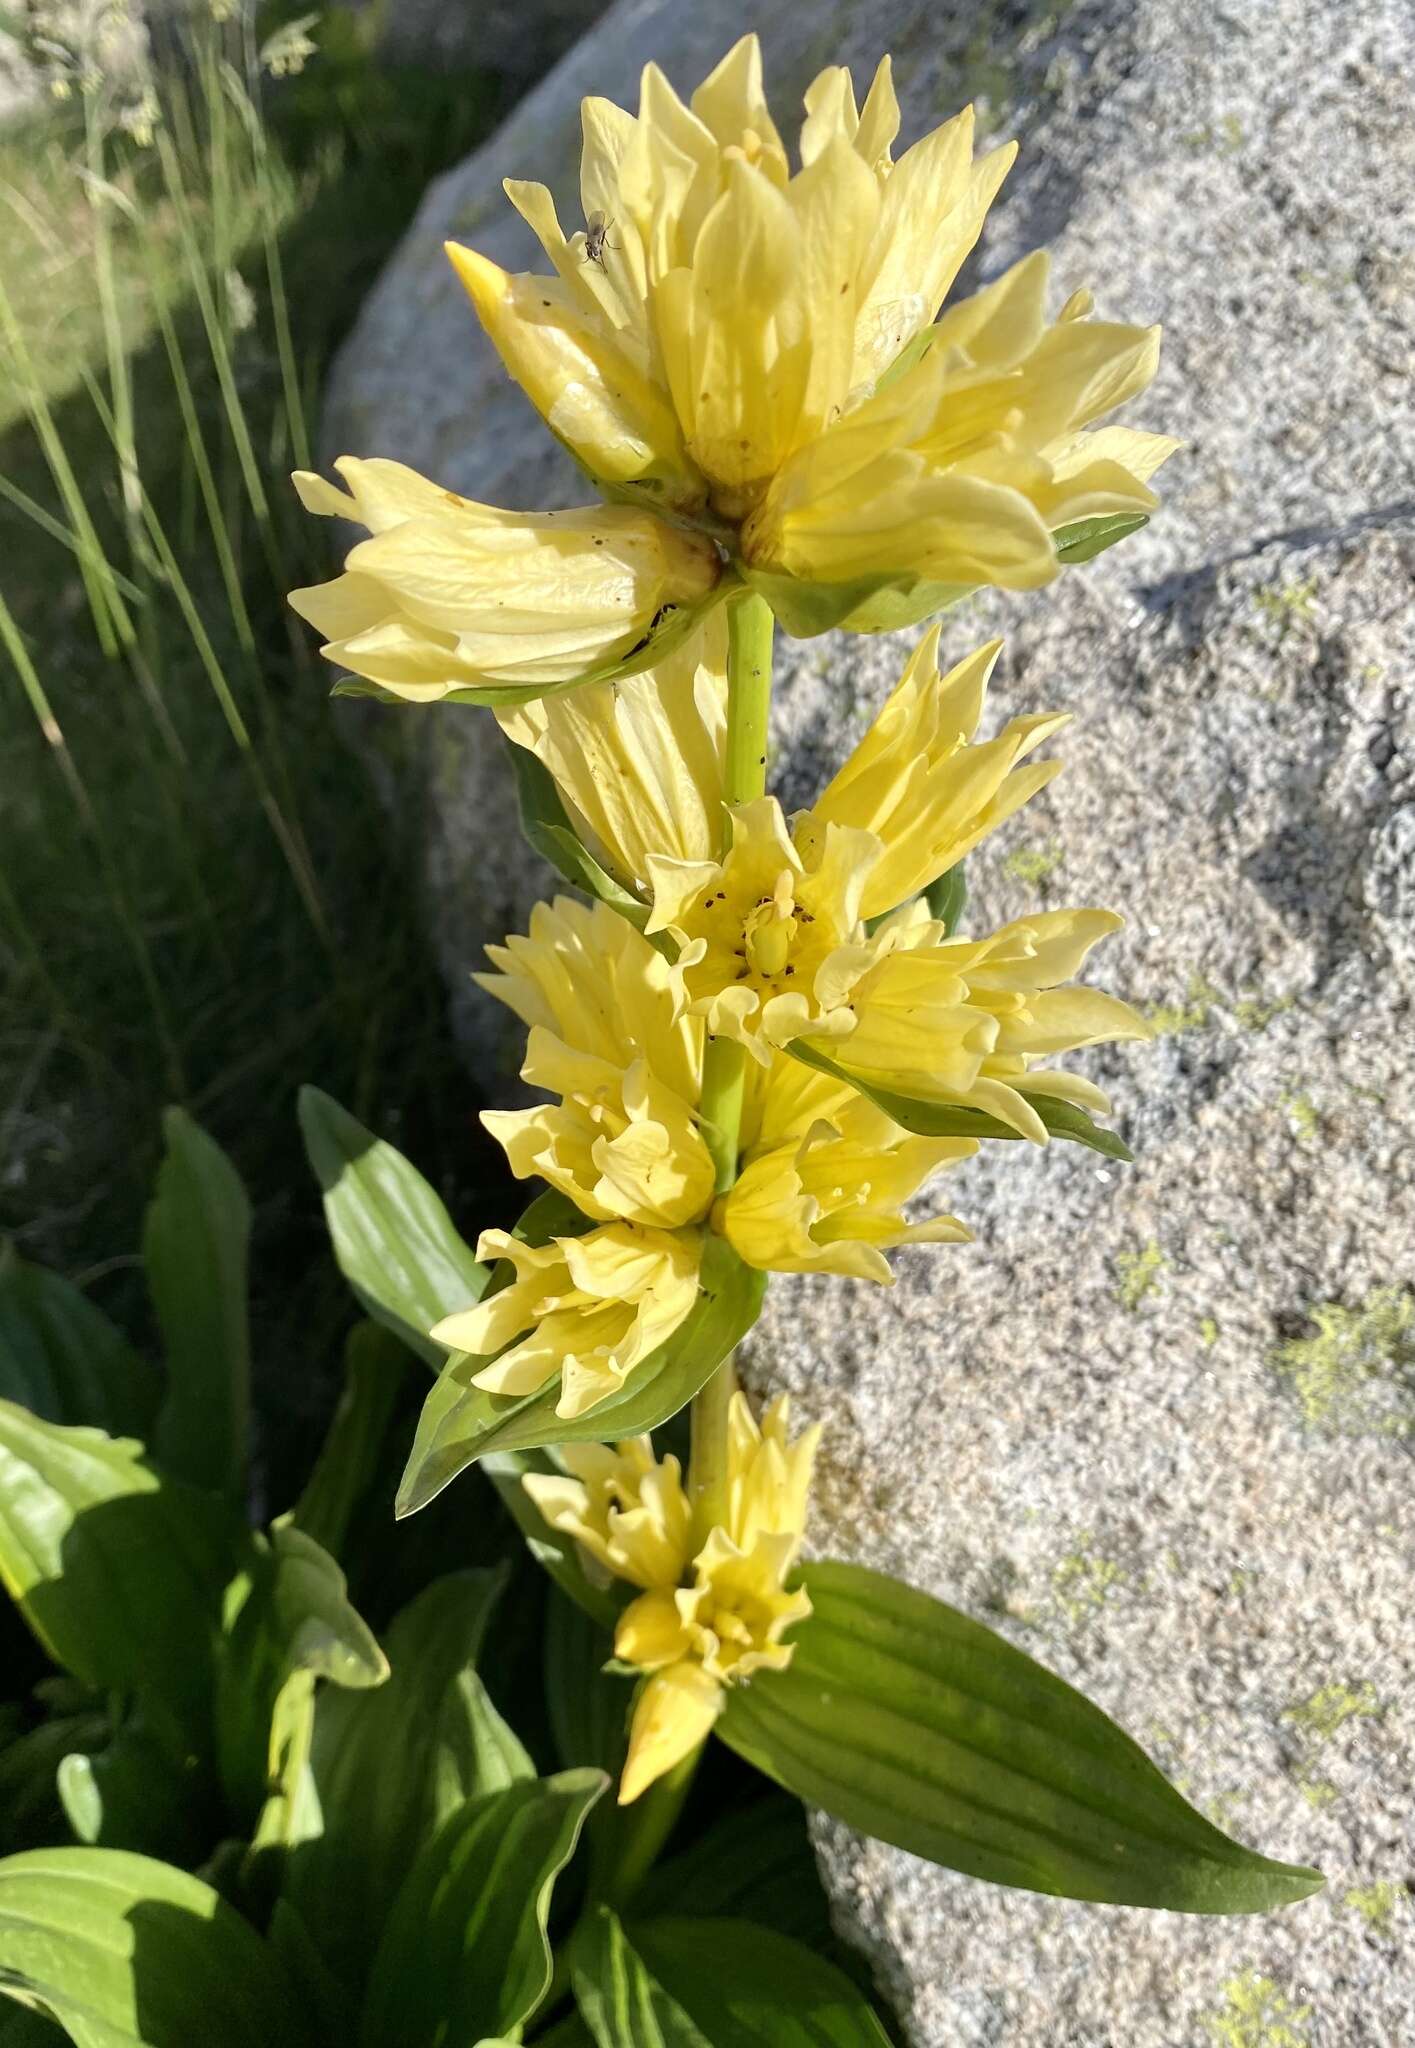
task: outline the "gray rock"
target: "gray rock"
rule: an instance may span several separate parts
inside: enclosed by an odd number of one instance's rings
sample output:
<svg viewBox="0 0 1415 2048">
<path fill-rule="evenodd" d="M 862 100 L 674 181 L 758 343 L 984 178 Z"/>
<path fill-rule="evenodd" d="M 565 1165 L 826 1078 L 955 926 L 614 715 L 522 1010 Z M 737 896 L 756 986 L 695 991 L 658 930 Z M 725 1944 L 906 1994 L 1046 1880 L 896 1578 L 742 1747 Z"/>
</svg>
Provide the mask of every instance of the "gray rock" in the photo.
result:
<svg viewBox="0 0 1415 2048">
<path fill-rule="evenodd" d="M 1189 443 L 1162 478 L 1165 509 L 1144 534 L 1032 600 L 979 599 L 948 617 L 947 650 L 1007 629 L 994 715 L 1069 705 L 1068 771 L 969 866 L 978 928 L 1042 903 L 1114 904 L 1131 923 L 1098 957 L 1095 979 L 1153 1008 L 1157 1042 L 1091 1056 L 1138 1158 L 1128 1170 L 1066 1148 L 995 1147 L 941 1185 L 978 1243 L 903 1254 L 892 1293 L 825 1278 L 776 1280 L 744 1358 L 748 1379 L 825 1421 L 815 1546 L 885 1567 L 984 1617 L 1100 1701 L 1235 1835 L 1328 1871 L 1324 1897 L 1261 1920 L 1214 1921 L 1076 1906 L 970 1884 L 821 1820 L 816 1837 L 837 1908 L 924 2046 L 1386 2048 L 1415 2039 L 1411 1466 L 1415 1429 L 1415 1109 L 1409 1091 L 1415 945 L 1415 527 L 1411 217 L 1415 214 L 1415 19 L 1405 5 L 1106 0 L 962 7 L 840 4 L 783 11 L 765 35 L 783 117 L 818 63 L 893 48 L 914 133 L 977 91 L 1023 150 L 974 269 L 984 279 L 1039 242 L 1054 247 L 1059 291 L 1091 283 L 1104 310 L 1166 322 L 1165 368 L 1136 417 Z M 627 96 L 648 53 L 688 85 L 746 24 L 747 9 L 621 1 L 486 149 L 434 189 L 344 354 L 327 416 L 330 451 L 396 455 L 465 490 L 515 503 L 567 502 L 578 492 L 483 346 L 437 251 L 449 231 L 518 263 L 527 253 L 497 188 L 501 174 L 544 176 L 570 199 L 580 93 Z M 546 879 L 510 849 L 511 810 L 490 721 L 455 709 L 362 716 L 419 837 L 448 976 L 461 984 L 482 940 L 519 923 Z M 881 701 L 908 641 L 785 643 L 774 730 L 776 783 L 788 803 L 805 802 Z M 458 1023 L 481 1076 L 501 1087 L 508 1041 L 463 998 Z"/>
<path fill-rule="evenodd" d="M 378 24 L 377 46 L 380 59 L 392 65 L 413 64 L 426 68 L 491 70 L 520 85 L 540 77 L 574 40 L 586 31 L 603 11 L 605 0 L 520 0 L 424 0 L 398 0 L 390 7 L 377 0 L 340 0 L 362 11 L 377 10 Z"/>
</svg>

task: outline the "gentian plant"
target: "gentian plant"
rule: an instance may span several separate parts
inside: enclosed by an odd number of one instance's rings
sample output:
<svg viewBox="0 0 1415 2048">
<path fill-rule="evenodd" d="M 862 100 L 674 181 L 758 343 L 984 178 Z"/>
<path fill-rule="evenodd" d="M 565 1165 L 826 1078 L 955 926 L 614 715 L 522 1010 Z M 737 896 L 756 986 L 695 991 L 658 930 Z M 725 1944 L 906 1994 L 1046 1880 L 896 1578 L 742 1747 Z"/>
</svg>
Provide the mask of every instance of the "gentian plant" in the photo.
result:
<svg viewBox="0 0 1415 2048">
<path fill-rule="evenodd" d="M 925 633 L 870 731 L 809 808 L 788 816 L 766 786 L 773 636 L 918 624 L 976 588 L 1037 589 L 1146 522 L 1170 438 L 1106 421 L 1153 378 L 1159 331 L 1096 319 L 1084 289 L 1047 317 L 1048 258 L 1037 252 L 970 297 L 947 301 L 1015 151 L 975 158 L 970 110 L 893 157 L 900 119 L 886 58 L 859 108 L 847 72 L 831 68 L 810 86 L 795 169 L 768 110 L 756 38 L 744 38 L 685 103 L 650 65 L 636 117 L 598 98 L 583 103 L 582 231 L 566 236 L 544 187 L 507 181 L 508 196 L 539 237 L 554 274 L 514 276 L 456 244 L 448 252 L 500 357 L 600 496 L 597 505 L 530 516 L 472 503 L 387 460 L 340 460 L 345 490 L 301 474 L 304 503 L 369 528 L 334 581 L 291 597 L 359 693 L 488 706 L 513 749 L 529 837 L 584 894 L 540 906 L 480 979 L 529 1029 L 523 1076 L 547 1100 L 484 1118 L 518 1176 L 543 1186 L 515 1229 L 482 1236 L 491 1277 L 474 1299 L 452 1286 L 418 1335 L 441 1349 L 399 1501 L 411 1513 L 476 1460 L 487 1462 L 539 1554 L 612 1630 L 615 1667 L 636 1675 L 622 1802 L 681 1775 L 712 1732 L 803 1798 L 878 1836 L 980 1878 L 1081 1898 L 1213 1912 L 1251 1910 L 1305 1896 L 1320 1879 L 1239 1848 L 1201 1818 L 1097 1709 L 977 1622 L 858 1564 L 803 1560 L 815 1430 L 791 1438 L 784 1400 L 756 1419 L 731 1364 L 772 1272 L 823 1272 L 889 1285 L 892 1246 L 968 1240 L 963 1221 L 908 1208 L 923 1183 L 992 1143 L 1069 1141 L 1125 1159 L 1098 1087 L 1057 1062 L 1073 1049 L 1149 1033 L 1133 1007 L 1077 981 L 1091 951 L 1122 920 L 1091 906 L 1036 912 L 989 933 L 961 930 L 963 857 L 1054 776 L 1061 714 L 1013 719 L 992 739 L 978 737 L 997 641 L 941 668 L 937 625 Z M 687 1462 L 649 1439 L 687 1405 Z"/>
</svg>

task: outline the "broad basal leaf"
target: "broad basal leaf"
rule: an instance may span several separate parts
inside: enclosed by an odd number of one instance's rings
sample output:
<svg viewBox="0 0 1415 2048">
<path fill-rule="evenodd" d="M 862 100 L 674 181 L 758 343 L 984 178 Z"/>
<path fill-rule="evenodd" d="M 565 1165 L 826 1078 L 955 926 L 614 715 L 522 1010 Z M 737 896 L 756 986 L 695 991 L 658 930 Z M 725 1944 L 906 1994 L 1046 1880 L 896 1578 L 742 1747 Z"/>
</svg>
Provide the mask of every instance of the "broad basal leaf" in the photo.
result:
<svg viewBox="0 0 1415 2048">
<path fill-rule="evenodd" d="M 1018 1130 L 982 1112 L 965 1106 L 921 1100 L 867 1082 L 812 1045 L 796 1039 L 787 1050 L 801 1062 L 847 1082 L 905 1129 L 924 1136 L 1011 1140 L 1025 1142 Z M 1026 1097 L 1052 1137 L 1076 1142 L 1120 1162 L 1130 1163 L 1133 1156 L 1118 1135 L 1095 1124 L 1083 1108 L 1054 1096 L 1040 1093 Z"/>
<path fill-rule="evenodd" d="M 684 1407 L 757 1319 L 766 1277 L 744 1265 L 721 1237 L 708 1234 L 701 1272 L 702 1291 L 692 1312 L 672 1337 L 631 1372 L 620 1391 L 583 1415 L 568 1419 L 557 1415 L 558 1380 L 531 1396 L 511 1398 L 489 1394 L 469 1384 L 486 1361 L 454 1354 L 426 1401 L 395 1506 L 400 1517 L 425 1505 L 468 1465 L 489 1453 L 532 1449 L 555 1444 L 629 1437 L 659 1426 Z"/>
<path fill-rule="evenodd" d="M 325 1214 L 338 1264 L 367 1313 L 386 1326 L 435 1368 L 442 1366 L 446 1353 L 427 1336 L 434 1324 L 453 1311 L 478 1301 L 489 1277 L 455 1229 L 445 1207 L 428 1182 L 394 1147 L 376 1138 L 326 1094 L 307 1086 L 300 1093 L 299 1113 L 307 1154 L 324 1194 Z"/>
<path fill-rule="evenodd" d="M 402 1885 L 376 1958 L 364 2010 L 360 2048 L 431 2048 L 511 2033 L 534 2013 L 550 1984 L 552 1963 L 545 1931 L 554 1881 L 572 1855 L 586 1814 L 608 1785 L 602 1772 L 579 1770 L 521 1782 L 458 1808 L 421 1853 Z"/>
<path fill-rule="evenodd" d="M 815 1610 L 790 1636 L 795 1646 L 791 1666 L 732 1689 L 716 1730 L 732 1747 L 796 1794 L 861 1830 L 948 1867 L 1002 1884 L 1080 1899 L 1213 1913 L 1259 1910 L 1305 1897 L 1323 1882 L 1317 1872 L 1270 1861 L 1228 1839 L 1188 1805 L 1144 1753 L 1089 1701 L 987 1628 L 889 1577 L 855 1566 L 820 1562 L 800 1574 Z"/>
<path fill-rule="evenodd" d="M 247 1303 L 247 1261 L 251 1211 L 242 1183 L 223 1151 L 183 1110 L 172 1108 L 164 1114 L 165 1153 L 145 1225 L 143 1247 L 148 1284 L 164 1340 L 168 1382 L 156 1426 L 153 1449 L 162 1467 L 178 1478 L 238 1497 L 243 1493 L 248 1429 L 250 1360 Z"/>
<path fill-rule="evenodd" d="M 312 2048 L 289 1983 L 273 1951 L 210 1887 L 184 1872 L 149 1858 L 100 1849 L 74 1848 L 37 1851 L 0 1861 L 0 1993 L 53 2011 L 79 2048 L 250 2048 Z"/>
<path fill-rule="evenodd" d="M 117 1328 L 81 1292 L 59 1276 L 24 1260 L 9 1246 L 0 1246 L 0 1398 L 10 1400 L 48 1421 L 69 1425 L 93 1425 L 114 1434 L 147 1435 L 160 1389 L 156 1373 L 133 1351 Z"/>
<path fill-rule="evenodd" d="M 88 1428 L 67 1428 L 45 1422 L 8 1402 L 0 1402 L 0 1576 L 53 1660 L 95 1689 L 131 1693 L 143 1701 L 163 1739 L 182 1748 L 205 1746 L 209 1730 L 213 1646 L 220 1624 L 223 1588 L 247 1554 L 248 1534 L 231 1509 L 215 1497 L 165 1478 L 147 1463 L 142 1445 Z"/>
<path fill-rule="evenodd" d="M 337 1976 L 354 1985 L 364 1981 L 397 1890 L 424 1845 L 462 1804 L 535 1775 L 529 1757 L 492 1704 L 475 1669 L 482 1638 L 507 1574 L 503 1569 L 450 1573 L 427 1588 L 395 1619 L 385 1644 L 391 1673 L 387 1684 L 370 1693 L 325 1692 L 318 1703 L 311 1765 L 325 1828 L 290 1860 L 285 1890 Z"/>
<path fill-rule="evenodd" d="M 583 1921 L 571 1947 L 575 1998 L 600 2048 L 888 2048 L 888 2037 L 865 1995 L 835 1967 L 795 1941 L 747 1920 L 697 1917 L 638 1919 L 623 1927 L 609 1908 L 601 1907 Z"/>
</svg>

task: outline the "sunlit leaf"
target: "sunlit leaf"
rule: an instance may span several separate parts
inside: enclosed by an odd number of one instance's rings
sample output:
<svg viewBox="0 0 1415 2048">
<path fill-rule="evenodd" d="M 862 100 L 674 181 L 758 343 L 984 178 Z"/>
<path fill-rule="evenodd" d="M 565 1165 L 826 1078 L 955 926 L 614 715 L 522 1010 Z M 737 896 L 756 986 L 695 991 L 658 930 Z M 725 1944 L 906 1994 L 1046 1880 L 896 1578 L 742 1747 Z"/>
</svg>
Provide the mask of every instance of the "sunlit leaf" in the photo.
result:
<svg viewBox="0 0 1415 2048">
<path fill-rule="evenodd" d="M 579 1769 L 544 1779 L 525 1780 L 459 1807 L 422 1851 L 403 1882 L 375 1961 L 364 2011 L 360 2048 L 434 2048 L 509 2033 L 530 2018 L 552 1981 L 551 1953 L 545 1932 L 554 1882 L 573 1854 L 586 1814 L 608 1786 L 603 1773 Z"/>
<path fill-rule="evenodd" d="M 799 1061 L 848 1083 L 906 1130 L 931 1137 L 973 1137 L 978 1139 L 1027 1142 L 1019 1131 L 984 1112 L 965 1106 L 913 1097 L 870 1083 L 804 1040 L 794 1040 L 787 1050 Z M 1095 1124 L 1085 1110 L 1056 1096 L 1039 1093 L 1025 1097 L 1052 1137 L 1075 1142 L 1122 1163 L 1133 1163 L 1133 1155 L 1116 1133 Z"/>
<path fill-rule="evenodd" d="M 863 1832 L 972 1876 L 1020 1888 L 1086 1900 L 1211 1913 L 1257 1911 L 1303 1898 L 1322 1885 L 1318 1873 L 1272 1861 L 1228 1839 L 1189 1805 L 1141 1750 L 1098 1707 L 984 1626 L 894 1579 L 857 1566 L 813 1562 L 800 1573 L 814 1611 L 794 1632 L 790 1667 L 731 1690 L 716 1732 L 751 1762 L 797 1794 Z"/>
<path fill-rule="evenodd" d="M 274 1952 L 212 1888 L 181 1870 L 149 1858 L 97 1848 L 61 1848 L 38 1851 L 0 1861 L 0 1995 L 39 2003 L 54 2013 L 78 2048 L 313 2048 L 287 1978 Z"/>
<path fill-rule="evenodd" d="M 455 1229 L 444 1205 L 425 1178 L 391 1145 L 375 1137 L 332 1098 L 307 1085 L 299 1095 L 299 1116 L 309 1162 L 323 1190 L 325 1213 L 338 1265 L 368 1314 L 391 1330 L 435 1368 L 442 1365 L 446 1353 L 427 1335 L 433 1325 L 454 1310 L 475 1304 L 487 1284 L 487 1272 Z"/>
<path fill-rule="evenodd" d="M 426 1400 L 396 1502 L 396 1513 L 407 1516 L 426 1504 L 472 1462 L 491 1453 L 632 1436 L 659 1426 L 684 1407 L 757 1319 L 766 1276 L 745 1266 L 722 1238 L 710 1233 L 705 1241 L 700 1295 L 688 1318 L 671 1337 L 630 1372 L 621 1389 L 586 1413 L 569 1419 L 556 1414 L 559 1386 L 556 1380 L 535 1394 L 517 1398 L 494 1395 L 469 1384 L 486 1361 L 455 1353 Z"/>
</svg>

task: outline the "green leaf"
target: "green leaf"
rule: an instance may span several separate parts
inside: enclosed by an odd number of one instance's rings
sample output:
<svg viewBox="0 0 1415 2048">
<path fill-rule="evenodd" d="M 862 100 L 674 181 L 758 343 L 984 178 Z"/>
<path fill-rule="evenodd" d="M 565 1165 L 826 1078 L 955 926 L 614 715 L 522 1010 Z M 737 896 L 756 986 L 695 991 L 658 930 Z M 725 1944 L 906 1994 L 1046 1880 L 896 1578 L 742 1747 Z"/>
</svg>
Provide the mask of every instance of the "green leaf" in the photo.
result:
<svg viewBox="0 0 1415 2048">
<path fill-rule="evenodd" d="M 964 863 L 960 861 L 934 880 L 924 892 L 931 916 L 943 923 L 947 935 L 951 937 L 958 929 L 967 902 L 967 888 Z"/>
<path fill-rule="evenodd" d="M 543 1999 L 552 1977 L 551 1953 L 545 1932 L 554 1880 L 572 1856 L 585 1816 L 608 1785 L 602 1772 L 579 1770 L 521 1782 L 461 1806 L 424 1848 L 401 1887 L 373 1967 L 360 2038 L 364 2048 L 442 2048 L 444 2044 L 511 2032 L 526 2021 Z"/>
<path fill-rule="evenodd" d="M 771 1790 L 765 1796 L 733 1809 L 687 1849 L 654 1867 L 653 1896 L 665 1911 L 677 1904 L 697 1915 L 731 1917 L 767 1926 L 820 1952 L 830 1952 L 836 1944 L 801 1801 Z"/>
<path fill-rule="evenodd" d="M 1027 1142 L 1017 1130 L 984 1112 L 964 1106 L 915 1098 L 866 1082 L 806 1041 L 793 1040 L 787 1049 L 799 1061 L 848 1083 L 905 1129 L 924 1136 L 952 1136 Z M 1117 1161 L 1130 1164 L 1134 1157 L 1117 1134 L 1095 1124 L 1083 1108 L 1053 1096 L 1038 1094 L 1026 1096 L 1052 1137 L 1075 1142 Z"/>
<path fill-rule="evenodd" d="M 1103 515 L 1082 520 L 1055 530 L 1052 537 L 1058 559 L 1065 564 L 1074 565 L 1086 562 L 1148 524 L 1150 515 L 1141 513 Z"/>
<path fill-rule="evenodd" d="M 335 1560 L 305 1533 L 286 1522 L 274 1525 L 268 1538 L 254 1538 L 249 1564 L 228 1592 L 217 1684 L 217 1737 L 222 1776 L 232 1807 L 243 1817 L 254 1814 L 272 1782 L 281 1776 L 291 1742 L 300 1743 L 300 1731 L 290 1723 L 304 1718 L 317 1677 L 354 1690 L 380 1686 L 388 1677 L 388 1665 L 378 1642 L 348 1600 L 345 1579 Z M 288 1685 L 294 1695 L 279 1709 Z"/>
<path fill-rule="evenodd" d="M 321 2042 L 339 2043 L 354 2042 L 358 2031 L 358 2007 L 351 1987 L 339 1979 L 329 1968 L 309 1928 L 284 1896 L 276 1899 L 269 1917 L 268 1939 L 293 1985 L 299 2011 L 318 2015 Z"/>
<path fill-rule="evenodd" d="M 326 1217 L 337 1262 L 365 1310 L 435 1368 L 443 1364 L 446 1353 L 427 1336 L 433 1325 L 452 1311 L 474 1305 L 486 1287 L 488 1275 L 455 1229 L 443 1203 L 423 1176 L 392 1146 L 376 1138 L 328 1095 L 308 1085 L 299 1094 L 299 1116 L 309 1162 L 323 1190 Z"/>
<path fill-rule="evenodd" d="M 96 1690 L 131 1693 L 144 1701 L 165 1741 L 204 1748 L 209 1727 L 213 1646 L 220 1622 L 222 1590 L 245 1553 L 249 1536 L 230 1508 L 216 1498 L 163 1477 L 147 1463 L 141 1444 L 87 1428 L 67 1428 L 40 1420 L 10 1403 L 0 1402 L 0 1577 L 52 1659 Z"/>
<path fill-rule="evenodd" d="M 72 2037 L 43 2013 L 6 2001 L 0 2004 L 0 2048 L 63 2048 Z"/>
<path fill-rule="evenodd" d="M 812 583 L 785 573 L 743 565 L 741 572 L 748 585 L 766 600 L 785 631 L 794 637 L 810 638 L 836 628 L 865 632 L 891 631 L 917 624 L 968 596 L 970 587 L 935 583 L 908 573 L 880 572 L 840 582 Z"/>
<path fill-rule="evenodd" d="M 658 1427 L 685 1406 L 757 1319 L 766 1276 L 744 1265 L 723 1238 L 707 1234 L 701 1271 L 701 1291 L 694 1309 L 676 1332 L 631 1372 L 617 1393 L 578 1418 L 557 1415 L 558 1380 L 533 1395 L 511 1398 L 491 1394 L 469 1384 L 486 1361 L 454 1353 L 425 1402 L 394 1509 L 401 1518 L 424 1506 L 467 1466 L 491 1452 L 533 1449 L 555 1444 L 629 1437 Z"/>
<path fill-rule="evenodd" d="M 571 1947 L 575 1996 L 600 2048 L 806 2048 L 888 2048 L 888 2036 L 864 1995 L 834 1966 L 787 1937 L 742 1919 L 668 1918 L 636 1921 L 626 1930 L 608 1908 L 600 1907 L 580 1924 Z"/>
<path fill-rule="evenodd" d="M 308 2041 L 276 1956 L 245 1921 L 201 1880 L 153 1859 L 102 1849 L 72 1848 L 37 1851 L 0 1861 L 0 1993 L 51 2010 L 79 2048 L 196 2048 L 303 2048 Z"/>
<path fill-rule="evenodd" d="M 349 1333 L 344 1352 L 345 1381 L 334 1414 L 309 1479 L 289 1520 L 336 1557 L 342 1552 L 353 1513 L 373 1482 L 409 1361 L 405 1344 L 374 1322 L 361 1322 Z"/>
<path fill-rule="evenodd" d="M 287 1871 L 286 1894 L 314 1936 L 336 1976 L 350 1984 L 363 1983 L 398 1887 L 424 1845 L 463 1803 L 535 1775 L 529 1757 L 489 1700 L 475 1667 L 488 1620 L 507 1578 L 504 1567 L 494 1571 L 467 1570 L 440 1577 L 398 1615 L 387 1637 L 390 1680 L 374 1693 L 324 1693 L 317 1706 L 312 1768 L 324 1821 L 323 1835 L 302 1845 Z"/>
<path fill-rule="evenodd" d="M 251 1211 L 242 1183 L 223 1151 L 183 1110 L 172 1108 L 164 1113 L 165 1153 L 145 1223 L 143 1247 L 148 1283 L 164 1340 L 168 1382 L 153 1440 L 157 1460 L 174 1476 L 237 1498 L 243 1493 L 249 1413 L 249 1340 L 247 1310 L 247 1261 Z"/>
<path fill-rule="evenodd" d="M 569 882 L 608 904 L 642 931 L 648 917 L 648 908 L 617 882 L 581 843 L 574 829 L 552 774 L 532 751 L 507 741 L 516 781 L 522 831 L 533 849 Z"/>
<path fill-rule="evenodd" d="M 114 1434 L 147 1435 L 159 1392 L 157 1375 L 132 1349 L 117 1328 L 76 1288 L 56 1274 L 22 1259 L 10 1246 L 0 1247 L 0 1397 L 14 1402 L 46 1420 L 67 1425 L 91 1424 Z"/>
<path fill-rule="evenodd" d="M 1139 1748 L 1088 1700 L 981 1624 L 895 1580 L 859 1567 L 820 1562 L 800 1574 L 815 1612 L 793 1632 L 794 1656 L 786 1671 L 758 1674 L 749 1687 L 732 1688 L 716 1730 L 739 1754 L 802 1798 L 866 1833 L 969 1875 L 1033 1891 L 1096 1901 L 1210 1913 L 1257 1911 L 1305 1897 L 1322 1885 L 1317 1872 L 1275 1863 L 1231 1841 L 1192 1809 Z"/>
</svg>

